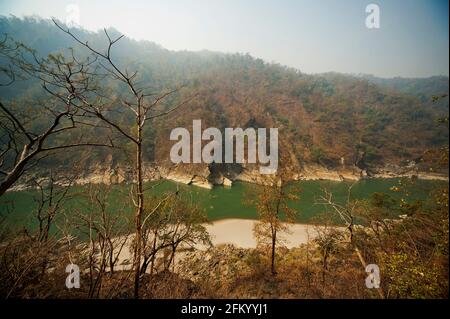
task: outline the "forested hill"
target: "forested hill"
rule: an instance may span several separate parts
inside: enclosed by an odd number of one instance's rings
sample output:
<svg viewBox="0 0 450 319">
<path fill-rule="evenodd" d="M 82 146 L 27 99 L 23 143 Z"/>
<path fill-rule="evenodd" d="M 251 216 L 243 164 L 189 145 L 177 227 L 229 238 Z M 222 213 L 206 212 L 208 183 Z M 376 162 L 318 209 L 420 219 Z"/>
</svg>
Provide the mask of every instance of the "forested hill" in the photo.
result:
<svg viewBox="0 0 450 319">
<path fill-rule="evenodd" d="M 422 102 L 430 102 L 432 97 L 438 92 L 448 92 L 449 85 L 449 81 L 448 77 L 444 76 L 434 76 L 426 78 L 403 78 L 399 77 L 393 78 L 378 78 L 371 75 L 363 75 L 363 78 L 367 79 L 368 81 L 387 88 L 400 92 L 407 94 L 419 97 Z"/>
<path fill-rule="evenodd" d="M 148 133 L 149 137 L 145 155 L 147 159 L 162 161 L 168 158 L 170 130 L 178 126 L 190 127 L 193 119 L 202 119 L 205 126 L 228 127 L 278 127 L 280 132 L 280 151 L 288 155 L 294 167 L 301 169 L 303 163 L 315 163 L 329 167 L 341 165 L 343 157 L 346 163 L 354 164 L 360 159 L 361 153 L 365 154 L 365 161 L 370 165 L 398 164 L 419 157 L 428 149 L 448 144 L 448 129 L 435 123 L 437 118 L 448 115 L 448 97 L 436 103 L 431 102 L 432 96 L 448 94 L 448 77 L 434 77 L 422 79 L 381 79 L 371 76 L 356 76 L 333 73 L 314 75 L 305 74 L 298 70 L 275 64 L 271 64 L 247 54 L 225 54 L 205 51 L 199 52 L 169 51 L 154 43 L 146 41 L 136 41 L 125 37 L 119 41 L 113 52 L 113 58 L 130 71 L 138 71 L 139 80 L 158 91 L 184 84 L 188 93 L 199 93 L 193 102 L 162 120 L 154 123 Z M 60 51 L 67 54 L 67 48 L 73 48 L 78 55 L 86 54 L 69 36 L 56 28 L 52 21 L 31 18 L 23 19 L 1 17 L 0 22 L 0 31 L 36 50 L 42 56 Z M 40 83 L 28 82 L 0 88 L 1 100 L 18 99 L 40 94 Z M 104 32 L 95 33 L 79 29 L 73 32 L 96 48 L 104 48 L 106 44 Z M 92 152 L 91 161 L 102 162 L 105 150 Z M 120 34 L 115 30 L 109 30 L 110 34 Z M 177 95 L 170 101 L 176 104 Z M 131 121 L 125 116 L 122 121 Z M 117 162 L 121 157 L 116 154 Z"/>
</svg>

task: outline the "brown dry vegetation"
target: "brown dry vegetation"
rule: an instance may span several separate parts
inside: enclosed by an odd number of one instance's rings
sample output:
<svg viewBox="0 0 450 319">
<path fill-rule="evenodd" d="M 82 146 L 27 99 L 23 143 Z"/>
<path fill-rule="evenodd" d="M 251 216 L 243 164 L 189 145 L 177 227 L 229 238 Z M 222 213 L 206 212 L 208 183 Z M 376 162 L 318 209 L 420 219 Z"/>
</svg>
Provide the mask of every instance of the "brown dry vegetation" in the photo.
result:
<svg viewBox="0 0 450 319">
<path fill-rule="evenodd" d="M 155 267 L 152 275 L 148 273 L 141 276 L 140 298 L 380 298 L 380 290 L 366 288 L 365 281 L 367 274 L 354 248 L 356 244 L 367 263 L 374 263 L 380 266 L 382 296 L 386 298 L 448 298 L 448 188 L 436 189 L 429 202 L 410 204 L 403 204 L 378 195 L 369 202 L 360 202 L 358 216 L 367 218 L 367 227 L 354 227 L 354 244 L 349 243 L 347 232 L 337 231 L 332 227 L 322 228 L 320 236 L 306 244 L 290 249 L 279 246 L 276 251 L 277 274 L 271 272 L 271 247 L 262 245 L 256 249 L 244 249 L 226 245 L 211 248 L 205 251 L 193 250 L 185 252 L 186 257 L 174 267 Z M 0 292 L 3 298 L 133 298 L 133 273 L 117 269 L 112 273 L 98 267 L 98 261 L 88 257 L 85 246 L 78 242 L 69 243 L 52 237 L 46 242 L 37 241 L 31 234 L 7 235 L 0 247 Z M 65 289 L 65 266 L 70 263 L 78 264 L 82 272 L 80 289 Z M 386 208 L 401 210 L 407 217 L 401 220 L 378 219 Z M 96 292 L 92 294 L 92 283 L 101 274 L 101 280 Z"/>
<path fill-rule="evenodd" d="M 120 46 L 117 62 L 111 58 L 110 49 L 120 38 L 106 32 L 106 54 L 95 51 L 82 37 L 98 39 L 98 34 L 80 33 L 79 37 L 61 27 L 78 45 L 78 53 L 87 60 L 55 53 L 41 59 L 37 52 L 6 37 L 0 44 L 1 59 L 8 61 L 0 70 L 7 81 L 2 83 L 1 119 L 1 197 L 26 171 L 35 167 L 56 166 L 68 159 L 81 159 L 72 147 L 89 146 L 87 153 L 91 162 L 102 162 L 113 154 L 115 163 L 134 163 L 130 206 L 135 208 L 134 221 L 121 223 L 110 215 L 106 203 L 107 189 L 92 187 L 84 194 L 93 204 L 88 214 L 60 209 L 69 185 L 54 193 L 52 182 L 39 190 L 43 193 L 35 212 L 40 228 L 12 232 L 0 225 L 0 297 L 5 298 L 353 298 L 448 298 L 448 186 L 438 188 L 424 201 L 407 202 L 408 193 L 398 200 L 377 193 L 368 201 L 353 201 L 350 196 L 345 204 L 334 203 L 330 192 L 321 197 L 321 203 L 329 208 L 329 216 L 320 223 L 329 223 L 336 215 L 347 229 L 337 233 L 332 226 L 326 228 L 314 242 L 288 250 L 277 243 L 278 232 L 283 231 L 279 215 L 294 216 L 285 203 L 298 194 L 288 194 L 276 183 L 263 188 L 266 192 L 249 198 L 258 199 L 261 224 L 269 227 L 270 246 L 263 243 L 256 249 L 242 249 L 226 246 L 191 252 L 178 265 L 174 262 L 182 247 L 210 243 L 203 224 L 206 220 L 203 211 L 193 203 L 182 198 L 178 191 L 148 200 L 144 195 L 143 178 L 144 163 L 153 159 L 162 161 L 168 153 L 168 130 L 177 126 L 189 126 L 193 119 L 201 118 L 206 126 L 225 127 L 280 127 L 280 167 L 297 170 L 301 160 L 335 168 L 343 157 L 351 166 L 362 160 L 380 164 L 413 160 L 425 166 L 426 154 L 439 164 L 435 169 L 444 171 L 448 168 L 448 108 L 432 107 L 418 98 L 383 89 L 363 79 L 340 75 L 311 76 L 277 65 L 269 64 L 246 55 L 214 55 L 205 61 L 196 56 L 184 57 L 183 68 L 146 68 L 145 53 L 134 74 L 122 65 L 129 53 Z M 381 272 L 381 289 L 366 289 L 366 264 L 377 264 Z M 65 288 L 67 264 L 77 264 L 81 271 L 81 288 Z M 123 249 L 131 249 L 131 269 L 124 271 L 117 263 L 117 253 Z M 165 80 L 155 83 L 147 70 L 161 71 Z M 186 83 L 183 90 L 164 91 L 162 87 L 175 87 L 179 79 Z M 27 24 L 22 21 L 2 19 L 2 27 Z M 434 124 L 433 117 L 447 115 L 440 123 L 447 123 L 447 128 Z M 128 40 L 125 44 L 140 53 L 139 44 Z M 55 37 L 56 49 L 61 50 L 61 33 Z M 50 33 L 55 31 L 44 23 L 33 21 Z M 191 102 L 179 112 L 174 112 L 184 101 Z M 157 253 L 164 253 L 168 260 L 156 260 Z M 124 245 L 133 232 L 131 246 Z M 159 58 L 168 52 L 156 50 Z M 104 102 L 103 96 L 112 96 L 111 101 Z M 406 192 L 402 184 L 394 190 Z M 63 218 L 57 224 L 55 215 Z M 108 65 L 94 63 L 98 59 Z M 196 79 L 184 74 L 196 74 Z M 111 77 L 106 81 L 104 72 Z"/>
</svg>

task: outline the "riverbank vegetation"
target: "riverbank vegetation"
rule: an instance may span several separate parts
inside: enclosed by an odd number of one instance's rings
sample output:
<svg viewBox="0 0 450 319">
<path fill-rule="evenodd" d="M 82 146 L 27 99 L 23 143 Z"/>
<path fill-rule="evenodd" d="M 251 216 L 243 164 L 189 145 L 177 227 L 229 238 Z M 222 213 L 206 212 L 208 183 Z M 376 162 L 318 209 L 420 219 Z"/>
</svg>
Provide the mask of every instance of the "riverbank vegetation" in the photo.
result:
<svg viewBox="0 0 450 319">
<path fill-rule="evenodd" d="M 440 188 L 433 191 L 428 200 L 408 204 L 377 193 L 369 200 L 352 202 L 348 205 L 355 205 L 354 216 L 364 222 L 364 227 L 359 224 L 354 226 L 351 240 L 348 229 L 341 230 L 334 227 L 329 215 L 321 216 L 321 224 L 329 226 L 318 228 L 318 236 L 306 243 L 290 249 L 285 248 L 282 243 L 278 244 L 275 253 L 276 273 L 272 272 L 271 244 L 262 244 L 252 250 L 229 245 L 208 248 L 208 237 L 201 225 L 205 219 L 179 220 L 176 212 L 188 204 L 177 200 L 170 193 L 171 202 L 165 202 L 167 196 L 158 198 L 162 215 L 152 221 L 148 220 L 148 227 L 158 233 L 145 242 L 143 258 L 146 271 L 141 274 L 140 297 L 146 298 L 448 298 L 448 188 Z M 133 234 L 114 236 L 114 227 L 100 208 L 93 217 L 72 218 L 73 222 L 82 222 L 81 226 L 90 233 L 89 242 L 68 234 L 61 239 L 51 235 L 46 239 L 39 236 L 39 232 L 14 234 L 3 233 L 0 249 L 1 267 L 1 295 L 5 298 L 133 298 L 133 275 L 131 271 L 132 260 L 117 262 L 119 254 L 132 255 Z M 67 275 L 65 269 L 67 264 L 78 264 L 81 270 L 81 288 L 68 290 L 64 285 Z M 380 269 L 380 289 L 366 289 L 365 281 L 368 275 L 361 260 L 368 264 L 377 264 Z M 207 245 L 202 249 L 190 249 L 190 244 L 201 240 Z M 401 219 L 391 219 L 392 210 L 397 210 L 403 215 Z M 180 221 L 167 224 L 170 217 Z M 176 250 L 180 258 L 174 259 Z M 66 228 L 60 226 L 62 233 Z"/>
<path fill-rule="evenodd" d="M 405 179 L 391 189 L 397 196 L 376 192 L 368 198 L 358 198 L 352 195 L 354 185 L 350 183 L 344 200 L 337 200 L 330 189 L 323 189 L 313 205 L 321 207 L 322 214 L 314 216 L 317 236 L 290 249 L 283 246 L 282 235 L 303 211 L 290 204 L 301 200 L 306 191 L 289 186 L 286 176 L 301 169 L 303 161 L 331 168 L 348 167 L 369 176 L 373 164 L 387 164 L 393 162 L 445 173 L 448 166 L 448 98 L 444 93 L 431 105 L 422 91 L 420 97 L 387 90 L 366 79 L 334 74 L 311 76 L 244 55 L 170 53 L 152 44 L 126 40 L 125 46 L 116 46 L 123 38 L 114 30 L 105 30 L 103 35 L 71 30 L 58 23 L 0 18 L 0 27 L 30 41 L 31 28 L 49 31 L 45 36 L 56 35 L 42 53 L 8 36 L 0 42 L 1 81 L 0 125 L 0 197 L 5 198 L 9 189 L 28 171 L 42 172 L 46 169 L 59 168 L 32 181 L 37 194 L 31 215 L 36 226 L 11 230 L 0 215 L 0 297 L 5 298 L 381 298 L 448 298 L 448 183 L 437 184 L 425 198 L 413 198 L 407 183 L 416 184 L 416 178 Z M 156 184 L 144 184 L 145 164 L 167 158 L 167 132 L 172 125 L 183 126 L 201 117 L 210 127 L 280 127 L 280 169 L 271 182 L 257 186 L 242 200 L 252 204 L 259 219 L 255 232 L 259 246 L 246 249 L 230 246 L 212 246 L 206 227 L 208 220 L 206 212 L 190 193 L 178 188 L 159 193 L 152 192 Z M 110 168 L 124 167 L 128 170 L 127 193 L 115 198 L 113 186 L 100 183 L 77 189 L 74 185 L 77 175 L 108 157 Z M 82 197 L 86 207 L 70 205 L 73 196 Z M 366 271 L 375 265 L 379 271 L 379 279 Z M 64 184 L 53 177 L 66 172 Z M 223 180 L 230 167 L 217 171 Z M 143 52 L 159 58 L 151 61 Z M 158 64 L 166 56 L 171 62 Z M 116 200 L 113 214 L 110 199 Z M 65 47 L 69 38 L 74 48 Z"/>
</svg>

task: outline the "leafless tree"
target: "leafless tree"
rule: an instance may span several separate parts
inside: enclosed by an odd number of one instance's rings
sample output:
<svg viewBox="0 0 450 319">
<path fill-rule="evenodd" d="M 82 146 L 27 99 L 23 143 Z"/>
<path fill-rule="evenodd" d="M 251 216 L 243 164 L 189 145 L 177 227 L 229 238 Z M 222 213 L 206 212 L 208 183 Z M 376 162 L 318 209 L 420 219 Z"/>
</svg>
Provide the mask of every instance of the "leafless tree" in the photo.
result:
<svg viewBox="0 0 450 319">
<path fill-rule="evenodd" d="M 87 94 L 76 92 L 77 100 L 82 102 L 76 105 L 77 109 L 82 111 L 84 115 L 98 118 L 134 145 L 135 161 L 134 165 L 135 175 L 135 180 L 133 194 L 133 202 L 136 208 L 135 217 L 135 229 L 136 235 L 134 255 L 134 263 L 135 277 L 134 292 L 135 298 L 139 298 L 139 290 L 142 249 L 142 219 L 144 207 L 144 195 L 143 176 L 144 172 L 143 153 L 143 131 L 145 126 L 155 119 L 160 118 L 176 110 L 193 99 L 195 94 L 170 107 L 163 107 L 167 97 L 179 91 L 180 87 L 163 93 L 154 93 L 139 83 L 137 71 L 129 72 L 126 68 L 122 68 L 112 57 L 112 50 L 114 46 L 124 35 L 112 39 L 105 28 L 104 32 L 108 42 L 105 50 L 96 49 L 87 42 L 83 41 L 66 27 L 54 20 L 56 26 L 72 38 L 78 44 L 89 51 L 98 60 L 98 64 L 108 78 L 119 83 L 123 87 L 128 88 L 127 92 L 113 101 L 104 102 L 105 98 L 94 94 L 93 98 Z M 135 124 L 131 128 L 124 124 L 115 121 L 109 116 L 107 111 L 119 104 L 124 111 L 128 111 L 134 119 Z"/>
<path fill-rule="evenodd" d="M 38 232 L 37 237 L 39 241 L 44 242 L 48 241 L 51 227 L 58 212 L 63 209 L 64 203 L 71 198 L 71 194 L 69 192 L 77 176 L 76 174 L 69 176 L 64 176 L 57 182 L 55 175 L 51 170 L 48 177 L 49 178 L 38 179 L 34 179 L 33 184 L 38 190 L 39 194 L 34 199 L 36 206 L 36 217 L 38 221 Z"/>
<path fill-rule="evenodd" d="M 81 110 L 75 107 L 77 96 L 87 94 L 96 88 L 94 84 L 90 83 L 88 75 L 95 60 L 78 61 L 73 54 L 68 58 L 58 55 L 50 55 L 45 58 L 41 58 L 32 50 L 6 36 L 0 43 L 0 56 L 8 64 L 0 69 L 2 80 L 0 86 L 11 85 L 18 80 L 40 81 L 43 91 L 47 96 L 43 100 L 36 99 L 32 101 L 19 101 L 20 103 L 7 99 L 0 98 L 0 196 L 4 194 L 22 175 L 25 171 L 34 165 L 42 158 L 57 150 L 83 146 L 113 146 L 111 140 L 107 143 L 99 142 L 81 135 L 65 139 L 61 138 L 81 126 L 95 126 L 95 123 L 87 123 Z M 38 119 L 42 125 L 35 125 Z"/>
<path fill-rule="evenodd" d="M 103 279 L 108 271 L 110 275 L 114 275 L 114 269 L 119 261 L 119 257 L 126 244 L 129 237 L 129 231 L 127 219 L 120 215 L 121 208 L 117 206 L 118 212 L 113 214 L 109 206 L 111 186 L 105 185 L 91 185 L 85 194 L 89 207 L 88 212 L 78 212 L 73 222 L 74 227 L 82 232 L 88 239 L 88 244 L 84 252 L 87 257 L 87 264 L 89 268 L 89 283 L 88 298 L 98 298 L 100 295 Z"/>
<path fill-rule="evenodd" d="M 158 253 L 163 251 L 170 250 L 169 255 L 164 265 L 165 270 L 175 263 L 175 255 L 177 250 L 180 246 L 189 247 L 193 247 L 197 244 L 208 246 L 211 245 L 209 236 L 203 224 L 207 221 L 205 213 L 198 207 L 187 199 L 181 198 L 181 194 L 178 191 L 174 193 L 169 193 L 162 196 L 153 198 L 150 202 L 151 210 L 145 210 L 146 215 L 143 222 L 144 250 L 144 256 L 143 265 L 141 270 L 144 274 L 149 265 L 152 275 L 155 269 L 155 258 Z"/>
<path fill-rule="evenodd" d="M 355 238 L 355 220 L 357 209 L 358 211 L 359 203 L 360 202 L 352 200 L 351 195 L 352 187 L 356 184 L 354 183 L 348 187 L 346 202 L 343 205 L 334 200 L 332 193 L 325 189 L 324 194 L 319 197 L 318 204 L 321 204 L 331 208 L 332 212 L 344 223 L 348 232 L 348 241 L 356 254 L 365 272 L 365 270 L 367 265 L 366 261 L 357 244 Z M 377 291 L 380 297 L 384 299 L 384 294 L 381 286 Z"/>
<path fill-rule="evenodd" d="M 335 253 L 339 250 L 339 245 L 342 238 L 342 231 L 333 226 L 328 224 L 317 226 L 315 228 L 316 236 L 313 241 L 317 244 L 320 253 L 322 258 L 322 283 L 324 287 L 325 285 L 326 275 L 328 271 L 329 258 Z"/>
</svg>

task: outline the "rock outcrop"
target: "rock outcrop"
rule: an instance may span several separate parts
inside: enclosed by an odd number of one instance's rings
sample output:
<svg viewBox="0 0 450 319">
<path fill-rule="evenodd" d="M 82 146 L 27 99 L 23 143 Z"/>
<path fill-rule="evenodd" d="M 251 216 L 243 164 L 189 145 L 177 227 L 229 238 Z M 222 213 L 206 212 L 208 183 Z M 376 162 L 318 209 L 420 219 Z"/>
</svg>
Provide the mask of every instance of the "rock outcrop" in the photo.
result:
<svg viewBox="0 0 450 319">
<path fill-rule="evenodd" d="M 268 176 L 260 173 L 258 167 L 254 165 L 223 164 L 219 165 L 194 164 L 186 165 L 158 166 L 147 164 L 144 169 L 144 181 L 149 181 L 163 179 L 171 180 L 182 184 L 191 185 L 207 189 L 211 189 L 216 185 L 231 187 L 234 181 L 241 181 L 251 183 L 262 184 L 267 180 Z M 383 166 L 375 167 L 369 167 L 359 160 L 358 165 L 349 166 L 344 163 L 336 168 L 328 168 L 322 165 L 309 163 L 303 165 L 300 171 L 290 173 L 290 179 L 298 181 L 303 180 L 324 180 L 341 181 L 348 180 L 355 181 L 367 178 L 393 178 L 404 177 L 409 178 L 416 177 L 420 179 L 449 181 L 448 173 L 440 172 L 422 171 L 416 162 L 410 161 L 403 165 L 388 163 Z M 117 184 L 135 182 L 135 175 L 132 167 L 116 166 L 111 165 L 111 161 L 105 161 L 105 164 L 96 164 L 78 176 L 75 181 L 76 185 L 95 184 Z M 33 187 L 33 180 L 39 176 L 35 173 L 30 173 L 22 177 L 21 182 L 9 190 L 18 191 Z M 56 173 L 57 184 L 63 185 L 67 169 L 60 168 L 52 170 Z M 39 178 L 43 176 L 41 171 Z"/>
</svg>

